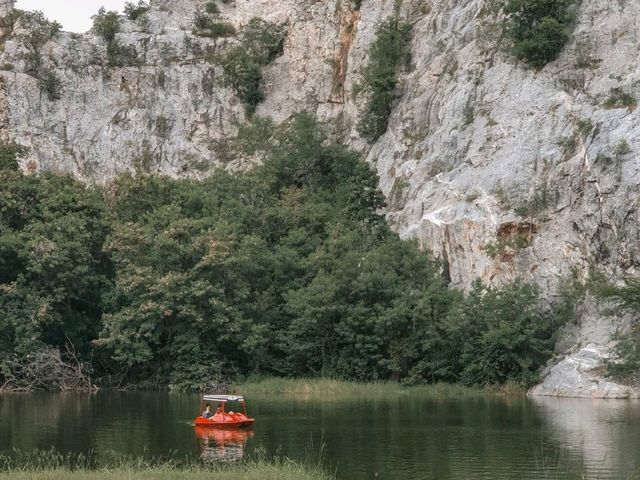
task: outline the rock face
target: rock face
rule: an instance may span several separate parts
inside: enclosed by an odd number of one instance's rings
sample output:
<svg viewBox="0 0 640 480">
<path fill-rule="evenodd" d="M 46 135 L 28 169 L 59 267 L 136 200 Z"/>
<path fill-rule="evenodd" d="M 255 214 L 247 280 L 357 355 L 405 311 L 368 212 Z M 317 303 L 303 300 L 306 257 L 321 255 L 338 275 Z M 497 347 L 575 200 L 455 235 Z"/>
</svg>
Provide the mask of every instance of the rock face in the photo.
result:
<svg viewBox="0 0 640 480">
<path fill-rule="evenodd" d="M 577 324 L 567 326 L 560 345 L 558 345 L 559 355 L 544 372 L 544 382 L 531 389 L 529 393 L 532 396 L 561 396 L 603 398 L 640 398 L 640 390 L 610 381 L 601 376 L 603 362 L 609 358 L 609 351 L 612 345 L 611 331 L 627 329 L 634 320 L 631 316 L 613 317 L 606 313 L 611 305 L 599 306 L 593 298 L 587 297 L 586 301 L 577 308 Z"/>
<path fill-rule="evenodd" d="M 640 140 L 640 111 L 630 99 L 640 98 L 640 3 L 632 1 L 583 0 L 576 12 L 576 23 L 572 38 L 558 59 L 536 72 L 513 59 L 501 34 L 502 18 L 494 0 L 403 0 L 397 13 L 412 26 L 412 67 L 401 74 L 398 94 L 387 132 L 371 146 L 359 137 L 356 126 L 365 99 L 355 94 L 379 23 L 396 12 L 396 0 L 362 0 L 359 11 L 348 0 L 237 0 L 229 4 L 218 2 L 221 19 L 241 30 L 254 16 L 287 26 L 284 54 L 262 70 L 266 98 L 256 113 L 280 121 L 303 108 L 332 123 L 335 135 L 363 153 L 380 174 L 380 185 L 388 200 L 387 216 L 402 237 L 413 238 L 446 262 L 453 286 L 467 289 L 475 278 L 494 285 L 520 277 L 537 283 L 552 297 L 560 281 L 571 274 L 584 278 L 594 262 L 613 279 L 638 273 L 640 262 L 639 220 Z M 205 0 L 154 0 L 150 11 L 136 23 L 123 18 L 118 42 L 136 47 L 136 64 L 122 68 L 107 66 L 105 42 L 94 34 L 57 34 L 39 51 L 45 68 L 61 81 L 60 99 L 52 99 L 43 91 L 41 75 L 31 71 L 25 58 L 28 29 L 19 21 L 7 22 L 12 1 L 0 0 L 3 38 L 0 54 L 0 135 L 32 148 L 22 167 L 29 171 L 50 170 L 71 172 L 83 180 L 103 182 L 123 171 L 144 171 L 198 177 L 216 167 L 247 168 L 241 160 L 230 164 L 221 153 L 220 142 L 234 134 L 237 123 L 245 120 L 244 109 L 232 91 L 223 86 L 216 56 L 238 40 L 198 38 L 192 34 L 194 16 L 205 8 Z M 592 371 L 608 353 L 610 333 L 619 326 L 602 316 L 594 304 L 578 321 L 576 328 L 584 334 L 567 336 L 555 365 L 536 394 L 630 396 L 630 391 L 602 380 Z M 597 336 L 589 325 L 600 324 Z"/>
</svg>

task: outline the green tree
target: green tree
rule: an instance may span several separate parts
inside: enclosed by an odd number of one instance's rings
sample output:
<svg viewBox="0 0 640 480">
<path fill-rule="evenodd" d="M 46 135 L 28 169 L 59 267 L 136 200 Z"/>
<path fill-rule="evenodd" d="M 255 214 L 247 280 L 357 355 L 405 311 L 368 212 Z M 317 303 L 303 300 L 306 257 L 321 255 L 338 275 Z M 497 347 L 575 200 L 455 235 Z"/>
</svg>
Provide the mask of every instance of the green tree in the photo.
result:
<svg viewBox="0 0 640 480">
<path fill-rule="evenodd" d="M 396 99 L 397 73 L 399 66 L 408 64 L 410 57 L 411 25 L 401 22 L 396 16 L 389 19 L 379 26 L 376 32 L 376 36 L 369 53 L 369 61 L 363 73 L 363 82 L 362 87 L 367 96 L 367 104 L 359 120 L 358 131 L 366 139 L 374 141 L 386 132 L 394 101 Z"/>
<path fill-rule="evenodd" d="M 68 177 L 46 175 L 27 177 L 16 171 L 4 170 L 0 174 L 3 187 L 0 192 L 0 287 L 4 293 L 0 297 L 1 320 L 4 337 L 2 351 L 5 359 L 17 355 L 23 355 L 40 345 L 62 346 L 70 342 L 83 354 L 90 350 L 89 342 L 97 337 L 100 327 L 101 305 L 100 298 L 103 291 L 108 288 L 108 261 L 102 253 L 102 244 L 108 232 L 108 223 L 100 192 L 95 189 L 89 189 Z"/>
<path fill-rule="evenodd" d="M 504 10 L 508 17 L 507 31 L 513 42 L 513 52 L 517 57 L 525 60 L 535 68 L 541 68 L 552 60 L 556 59 L 566 43 L 569 37 L 570 26 L 572 19 L 568 12 L 569 6 L 573 4 L 573 0 L 507 0 L 504 6 Z"/>
<path fill-rule="evenodd" d="M 611 337 L 615 342 L 612 359 L 607 363 L 607 369 L 610 376 L 615 379 L 636 385 L 640 384 L 640 323 L 635 322 L 627 333 L 618 332 Z M 624 286 L 614 286 L 602 281 L 597 281 L 595 291 L 599 296 L 617 301 L 622 308 L 635 313 L 640 312 L 640 280 L 635 278 L 626 278 Z"/>
<path fill-rule="evenodd" d="M 130 20 L 134 21 L 136 20 L 146 13 L 147 13 L 150 8 L 149 3 L 143 0 L 139 0 L 137 4 L 132 2 L 126 2 L 124 8 L 124 13 Z"/>
<path fill-rule="evenodd" d="M 96 15 L 92 16 L 93 24 L 93 28 L 94 32 L 105 40 L 108 44 L 114 41 L 120 30 L 120 19 L 118 13 L 115 11 L 108 11 L 103 7 L 101 7 Z"/>
<path fill-rule="evenodd" d="M 233 89 L 246 107 L 247 114 L 250 116 L 254 113 L 257 106 L 265 97 L 261 87 L 262 73 L 262 68 L 270 63 L 283 53 L 283 48 L 286 32 L 283 26 L 274 24 L 258 18 L 253 18 L 242 31 L 240 38 L 240 44 L 230 49 L 220 59 L 224 72 L 225 85 Z"/>
<path fill-rule="evenodd" d="M 5 170 L 18 170 L 18 160 L 23 157 L 28 153 L 28 149 L 25 147 L 15 143 L 8 143 L 0 142 L 0 171 Z"/>
</svg>

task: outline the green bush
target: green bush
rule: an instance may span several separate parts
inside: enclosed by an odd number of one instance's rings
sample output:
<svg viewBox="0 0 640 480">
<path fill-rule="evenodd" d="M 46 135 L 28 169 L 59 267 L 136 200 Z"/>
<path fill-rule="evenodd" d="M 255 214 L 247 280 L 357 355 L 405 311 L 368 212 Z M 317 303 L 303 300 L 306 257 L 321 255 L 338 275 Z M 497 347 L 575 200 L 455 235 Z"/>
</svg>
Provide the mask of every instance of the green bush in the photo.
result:
<svg viewBox="0 0 640 480">
<path fill-rule="evenodd" d="M 117 40 L 113 40 L 107 44 L 107 65 L 110 67 L 119 67 L 134 66 L 138 64 L 138 55 L 135 46 L 131 45 L 123 45 Z"/>
<path fill-rule="evenodd" d="M 395 17 L 386 21 L 377 29 L 376 38 L 371 48 L 369 62 L 364 71 L 362 88 L 366 93 L 368 98 L 366 107 L 359 120 L 358 131 L 365 138 L 371 141 L 375 141 L 387 130 L 389 118 L 391 114 L 393 103 L 396 98 L 395 90 L 397 85 L 396 75 L 399 65 L 408 65 L 410 57 L 411 25 L 402 22 Z"/>
<path fill-rule="evenodd" d="M 608 108 L 626 108 L 631 109 L 636 108 L 637 102 L 634 96 L 624 91 L 620 88 L 613 88 L 610 92 L 609 96 L 605 102 L 604 101 L 604 106 Z"/>
<path fill-rule="evenodd" d="M 41 48 L 50 40 L 61 31 L 62 27 L 58 22 L 52 22 L 47 19 L 41 11 L 27 12 L 16 9 L 17 17 L 28 33 L 19 37 L 24 43 L 28 51 L 25 55 L 25 59 L 28 64 L 28 68 L 37 71 L 41 70 Z"/>
<path fill-rule="evenodd" d="M 241 44 L 256 60 L 260 65 L 267 65 L 283 54 L 284 41 L 286 36 L 286 31 L 284 25 L 277 25 L 263 20 L 259 18 L 252 18 L 242 31 L 241 36 Z"/>
<path fill-rule="evenodd" d="M 124 13 L 130 20 L 134 21 L 138 19 L 143 15 L 149 11 L 150 7 L 149 3 L 143 0 L 139 0 L 137 4 L 130 2 L 126 2 L 124 8 Z"/>
<path fill-rule="evenodd" d="M 490 258 L 498 258 L 506 256 L 518 251 L 526 248 L 531 245 L 531 236 L 524 233 L 517 233 L 513 236 L 498 240 L 496 242 L 490 243 L 485 247 L 485 251 Z"/>
<path fill-rule="evenodd" d="M 264 98 L 264 94 L 261 88 L 262 70 L 262 66 L 249 51 L 241 46 L 237 46 L 230 49 L 221 59 L 221 64 L 224 70 L 224 75 L 225 85 L 233 89 L 240 100 L 245 104 L 246 110 L 248 115 L 253 115 L 257 106 Z"/>
<path fill-rule="evenodd" d="M 225 85 L 233 89 L 238 97 L 244 103 L 248 115 L 253 115 L 258 104 L 264 99 L 264 94 L 261 88 L 262 68 L 283 53 L 283 47 L 285 36 L 285 31 L 284 27 L 254 17 L 243 30 L 240 37 L 240 44 L 230 49 L 219 59 L 224 71 L 224 77 Z"/>
<path fill-rule="evenodd" d="M 569 8 L 575 0 L 506 0 L 504 10 L 507 16 L 507 32 L 513 43 L 513 52 L 517 57 L 526 61 L 535 68 L 541 68 L 552 60 L 556 59 L 566 43 L 569 37 L 572 18 L 569 14 Z"/>
<path fill-rule="evenodd" d="M 99 9 L 97 14 L 92 17 L 93 21 L 93 31 L 108 43 L 114 42 L 117 33 L 120 31 L 120 19 L 118 13 L 115 11 L 108 11 L 103 7 Z"/>
<path fill-rule="evenodd" d="M 5 170 L 18 170 L 18 159 L 25 156 L 28 152 L 28 148 L 15 143 L 5 143 L 0 141 L 0 171 Z"/>
<path fill-rule="evenodd" d="M 195 16 L 193 34 L 198 36 L 205 37 L 214 38 L 234 36 L 237 33 L 235 28 L 231 23 L 218 21 L 207 14 L 199 14 Z"/>
<path fill-rule="evenodd" d="M 103 38 L 107 44 L 106 50 L 108 67 L 119 67 L 132 66 L 138 64 L 138 57 L 136 48 L 132 45 L 123 45 L 115 38 L 120 29 L 120 19 L 117 12 L 113 11 L 106 11 L 104 7 L 99 10 L 97 15 L 93 16 L 93 28 L 94 32 Z M 148 6 L 144 2 L 140 1 L 137 6 L 131 3 L 126 4 L 125 11 L 128 16 L 138 14 Z"/>
<path fill-rule="evenodd" d="M 609 375 L 616 380 L 640 386 L 640 323 L 636 322 L 627 334 L 617 333 L 611 338 L 616 342 L 613 352 L 613 356 L 607 364 L 607 370 Z M 600 296 L 618 301 L 621 307 L 635 313 L 640 312 L 640 279 L 627 278 L 623 287 L 613 286 L 602 280 L 596 282 L 595 292 Z"/>
<path fill-rule="evenodd" d="M 46 71 L 43 76 L 39 83 L 41 91 L 45 93 L 50 101 L 55 101 L 61 99 L 62 84 L 59 78 L 54 71 Z"/>
<path fill-rule="evenodd" d="M 205 5 L 205 9 L 206 13 L 211 14 L 216 14 L 220 13 L 220 11 L 215 2 L 216 1 L 210 1 Z"/>
<path fill-rule="evenodd" d="M 485 289 L 478 283 L 466 298 L 454 303 L 443 316 L 430 324 L 425 322 L 420 335 L 421 341 L 410 342 L 420 347 L 414 352 L 418 359 L 409 376 L 413 382 L 435 381 L 460 382 L 470 385 L 500 384 L 511 381 L 527 386 L 538 380 L 537 373 L 552 354 L 558 328 L 568 317 L 559 310 L 541 308 L 538 290 L 533 286 L 516 282 L 500 289 Z"/>
</svg>

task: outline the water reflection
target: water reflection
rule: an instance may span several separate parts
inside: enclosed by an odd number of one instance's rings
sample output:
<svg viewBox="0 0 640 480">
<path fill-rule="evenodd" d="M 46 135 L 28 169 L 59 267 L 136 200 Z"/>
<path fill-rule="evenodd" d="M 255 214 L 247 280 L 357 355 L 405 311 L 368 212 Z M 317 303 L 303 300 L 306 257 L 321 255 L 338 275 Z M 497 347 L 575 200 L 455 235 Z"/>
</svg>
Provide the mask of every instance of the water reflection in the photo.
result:
<svg viewBox="0 0 640 480">
<path fill-rule="evenodd" d="M 620 400 L 543 397 L 534 397 L 530 400 L 540 411 L 546 425 L 547 434 L 567 450 L 566 458 L 579 455 L 582 460 L 584 472 L 591 478 L 618 478 L 619 471 L 630 472 L 640 466 L 640 452 L 638 448 L 640 442 L 640 401 Z"/>
<path fill-rule="evenodd" d="M 210 464 L 220 462 L 232 462 L 241 460 L 244 456 L 247 439 L 253 437 L 255 433 L 251 430 L 210 428 L 194 426 L 195 433 L 200 442 L 200 456 L 203 461 Z"/>
<path fill-rule="evenodd" d="M 172 455 L 200 456 L 205 461 L 235 461 L 252 456 L 256 451 L 282 455 L 295 460 L 305 460 L 311 437 L 316 445 L 326 443 L 326 459 L 341 479 L 401 478 L 405 480 L 519 479 L 530 480 L 545 478 L 616 480 L 624 479 L 640 465 L 640 402 L 580 399 L 471 397 L 467 398 L 423 398 L 411 395 L 377 399 L 351 398 L 325 400 L 254 395 L 251 399 L 252 413 L 258 421 L 252 430 L 194 429 L 192 422 L 200 401 L 199 396 L 151 392 L 100 392 L 94 395 L 68 394 L 0 395 L 0 454 L 10 454 L 13 448 L 26 450 L 55 448 L 60 451 L 105 454 L 112 452 L 153 457 Z"/>
</svg>

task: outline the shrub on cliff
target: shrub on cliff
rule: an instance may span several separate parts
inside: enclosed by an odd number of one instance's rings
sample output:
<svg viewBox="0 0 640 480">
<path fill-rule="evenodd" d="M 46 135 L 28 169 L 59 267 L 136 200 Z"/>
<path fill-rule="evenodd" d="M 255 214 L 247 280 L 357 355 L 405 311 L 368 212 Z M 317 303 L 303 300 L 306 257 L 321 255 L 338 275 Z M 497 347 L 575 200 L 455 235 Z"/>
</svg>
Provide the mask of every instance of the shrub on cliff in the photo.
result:
<svg viewBox="0 0 640 480">
<path fill-rule="evenodd" d="M 139 0 L 137 4 L 130 2 L 126 2 L 124 8 L 124 13 L 130 20 L 135 21 L 147 12 L 150 8 L 149 3 L 143 0 Z"/>
<path fill-rule="evenodd" d="M 636 321 L 628 333 L 617 333 L 612 338 L 616 342 L 613 351 L 613 355 L 607 365 L 608 374 L 616 380 L 640 386 L 640 322 Z M 602 281 L 596 289 L 596 293 L 603 297 L 615 300 L 626 310 L 636 313 L 640 312 L 640 279 L 627 278 L 624 286 L 613 286 Z"/>
<path fill-rule="evenodd" d="M 220 59 L 224 72 L 224 80 L 226 85 L 234 90 L 236 94 L 245 105 L 248 116 L 254 113 L 257 106 L 265 97 L 261 87 L 262 73 L 262 68 L 270 63 L 283 53 L 283 46 L 286 32 L 283 26 L 274 24 L 254 17 L 243 30 L 240 37 L 240 44 L 230 49 Z"/>
<path fill-rule="evenodd" d="M 43 72 L 42 77 L 39 82 L 41 92 L 45 93 L 50 101 L 54 101 L 59 100 L 62 96 L 62 83 L 61 81 L 54 71 L 46 70 L 48 71 Z"/>
<path fill-rule="evenodd" d="M 138 54 L 135 46 L 122 44 L 117 40 L 113 40 L 107 44 L 107 65 L 110 67 L 119 67 L 132 66 L 138 64 Z"/>
<path fill-rule="evenodd" d="M 28 51 L 24 57 L 28 65 L 27 69 L 38 71 L 40 70 L 42 61 L 41 56 L 41 48 L 51 39 L 60 32 L 62 26 L 56 21 L 49 21 L 42 12 L 38 11 L 28 12 L 20 10 L 15 10 L 16 14 L 14 21 L 18 19 L 25 29 L 27 33 L 19 37 L 24 43 Z"/>
<path fill-rule="evenodd" d="M 195 16 L 193 34 L 198 36 L 205 37 L 214 38 L 234 36 L 237 33 L 235 28 L 231 23 L 219 21 L 207 14 L 202 14 L 202 13 Z"/>
<path fill-rule="evenodd" d="M 93 21 L 93 29 L 95 33 L 101 37 L 108 43 L 114 41 L 116 35 L 120 30 L 120 21 L 118 13 L 115 11 L 108 11 L 103 7 L 99 9 L 97 14 L 92 17 Z"/>
<path fill-rule="evenodd" d="M 504 10 L 508 17 L 507 32 L 513 43 L 513 52 L 519 58 L 524 60 L 535 68 L 541 68 L 552 60 L 556 59 L 569 38 L 570 28 L 572 17 L 569 13 L 569 8 L 575 0 L 506 0 Z"/>
<path fill-rule="evenodd" d="M 397 73 L 399 66 L 408 64 L 410 59 L 411 25 L 402 22 L 395 17 L 386 21 L 377 29 L 376 38 L 371 48 L 369 62 L 364 71 L 362 89 L 367 96 L 367 102 L 365 108 L 360 117 L 358 128 L 359 133 L 365 138 L 371 141 L 375 141 L 387 130 L 389 118 L 391 114 L 393 103 L 396 97 Z"/>
<path fill-rule="evenodd" d="M 93 28 L 94 32 L 103 38 L 107 44 L 106 50 L 107 58 L 107 65 L 110 67 L 123 67 L 137 64 L 137 51 L 134 45 L 125 45 L 119 42 L 115 37 L 120 30 L 120 19 L 118 13 L 114 11 L 106 11 L 103 6 L 93 18 Z M 137 6 L 128 3 L 128 7 L 144 10 L 145 6 L 144 2 L 140 2 Z M 129 10 L 130 14 L 139 13 Z"/>
</svg>

